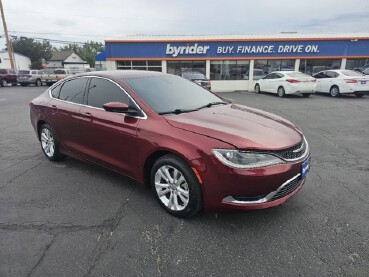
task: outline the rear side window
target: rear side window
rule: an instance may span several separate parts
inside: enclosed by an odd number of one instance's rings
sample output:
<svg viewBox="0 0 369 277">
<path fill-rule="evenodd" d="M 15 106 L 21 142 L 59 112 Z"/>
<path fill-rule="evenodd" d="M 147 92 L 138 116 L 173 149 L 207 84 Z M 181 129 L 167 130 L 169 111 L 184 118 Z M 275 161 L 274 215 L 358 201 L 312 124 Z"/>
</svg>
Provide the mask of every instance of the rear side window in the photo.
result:
<svg viewBox="0 0 369 277">
<path fill-rule="evenodd" d="M 30 71 L 26 70 L 21 70 L 20 69 L 19 74 L 30 74 Z"/>
<path fill-rule="evenodd" d="M 61 88 L 61 84 L 58 85 L 51 90 L 51 95 L 55 98 L 59 98 L 60 88 Z"/>
<path fill-rule="evenodd" d="M 335 72 L 331 71 L 326 71 L 326 74 L 328 78 L 334 78 L 338 77 L 339 74 Z"/>
<path fill-rule="evenodd" d="M 79 104 L 83 104 L 83 96 L 85 88 L 87 82 L 87 78 L 77 78 L 79 79 L 75 79 L 67 81 L 63 84 L 60 90 L 59 97 L 59 99 Z"/>
<path fill-rule="evenodd" d="M 107 80 L 99 78 L 91 78 L 91 82 L 90 82 L 87 101 L 87 105 L 99 108 L 103 108 L 103 104 L 111 102 L 121 102 L 129 105 L 129 98 L 127 94 L 119 87 L 115 84 Z"/>
</svg>

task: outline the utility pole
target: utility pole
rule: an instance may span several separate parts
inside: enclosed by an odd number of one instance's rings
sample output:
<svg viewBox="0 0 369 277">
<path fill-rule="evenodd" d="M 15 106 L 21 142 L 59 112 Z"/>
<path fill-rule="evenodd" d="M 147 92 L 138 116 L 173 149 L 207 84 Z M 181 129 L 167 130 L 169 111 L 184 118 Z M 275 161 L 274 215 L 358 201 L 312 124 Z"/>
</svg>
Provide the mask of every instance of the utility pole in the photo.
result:
<svg viewBox="0 0 369 277">
<path fill-rule="evenodd" d="M 5 36 L 6 37 L 7 49 L 10 61 L 11 69 L 14 69 L 14 65 L 12 49 L 11 43 L 9 37 L 6 23 L 4 13 L 3 7 L 2 0 L 0 0 L 0 7 L 3 24 Z"/>
</svg>

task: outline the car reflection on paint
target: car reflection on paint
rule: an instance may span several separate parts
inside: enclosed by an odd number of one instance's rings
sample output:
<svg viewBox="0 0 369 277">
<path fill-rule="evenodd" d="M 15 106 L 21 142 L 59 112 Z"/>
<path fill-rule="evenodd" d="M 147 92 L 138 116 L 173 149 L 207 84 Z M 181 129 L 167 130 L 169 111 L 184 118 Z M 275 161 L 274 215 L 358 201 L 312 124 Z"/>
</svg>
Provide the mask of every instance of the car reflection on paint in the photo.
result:
<svg viewBox="0 0 369 277">
<path fill-rule="evenodd" d="M 290 122 L 278 116 L 256 109 L 227 102 L 200 86 L 178 76 L 146 71 L 106 71 L 77 75 L 63 80 L 49 88 L 41 95 L 30 102 L 30 112 L 31 122 L 46 157 L 51 161 L 59 161 L 68 156 L 93 163 L 126 175 L 139 182 L 150 185 L 154 195 L 162 207 L 171 214 L 180 217 L 189 217 L 200 211 L 219 211 L 229 209 L 249 210 L 266 208 L 279 205 L 298 192 L 304 183 L 309 170 L 310 156 L 308 144 L 301 131 Z"/>
</svg>

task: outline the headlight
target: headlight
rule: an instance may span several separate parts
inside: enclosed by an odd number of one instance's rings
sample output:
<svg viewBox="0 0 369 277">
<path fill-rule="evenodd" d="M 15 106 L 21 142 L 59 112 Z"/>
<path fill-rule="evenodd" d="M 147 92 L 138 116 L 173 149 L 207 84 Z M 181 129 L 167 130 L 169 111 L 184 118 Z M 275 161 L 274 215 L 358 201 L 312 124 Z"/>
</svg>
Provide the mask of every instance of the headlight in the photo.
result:
<svg viewBox="0 0 369 277">
<path fill-rule="evenodd" d="M 252 169 L 264 167 L 279 164 L 286 163 L 278 157 L 268 154 L 259 153 L 251 152 L 247 152 L 235 150 L 221 149 L 213 149 L 212 151 L 215 156 L 220 161 L 224 164 L 231 167 L 235 168 L 244 169 Z"/>
</svg>

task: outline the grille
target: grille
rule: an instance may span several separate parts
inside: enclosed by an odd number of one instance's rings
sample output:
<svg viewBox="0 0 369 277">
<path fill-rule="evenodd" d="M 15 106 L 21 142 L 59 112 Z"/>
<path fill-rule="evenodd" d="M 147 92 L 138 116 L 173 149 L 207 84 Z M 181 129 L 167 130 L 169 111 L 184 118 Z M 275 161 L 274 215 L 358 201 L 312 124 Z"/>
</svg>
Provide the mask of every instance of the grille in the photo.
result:
<svg viewBox="0 0 369 277">
<path fill-rule="evenodd" d="M 306 154 L 307 147 L 308 147 L 305 139 L 303 139 L 300 143 L 288 149 L 272 151 L 269 151 L 266 153 L 275 155 L 287 161 L 299 159 L 304 157 L 305 152 Z"/>
<path fill-rule="evenodd" d="M 298 187 L 301 182 L 301 178 L 296 178 L 296 179 L 292 181 L 282 188 L 270 201 L 272 201 L 283 197 L 291 193 Z"/>
</svg>

